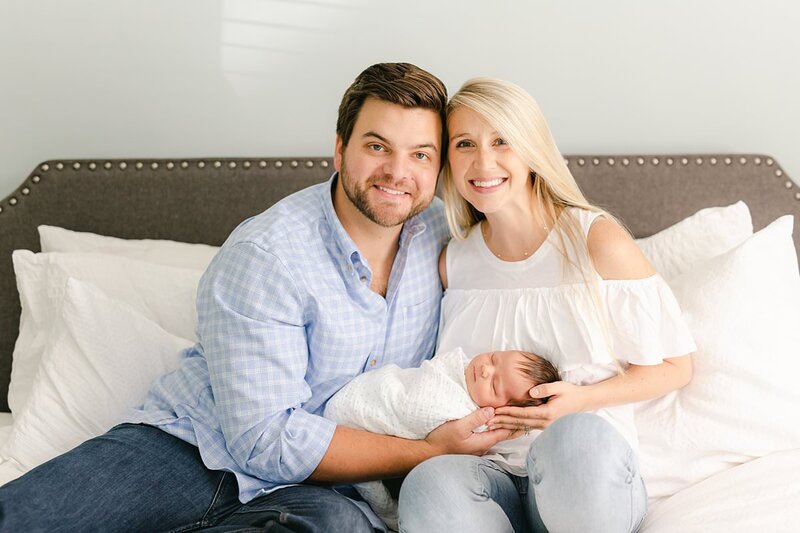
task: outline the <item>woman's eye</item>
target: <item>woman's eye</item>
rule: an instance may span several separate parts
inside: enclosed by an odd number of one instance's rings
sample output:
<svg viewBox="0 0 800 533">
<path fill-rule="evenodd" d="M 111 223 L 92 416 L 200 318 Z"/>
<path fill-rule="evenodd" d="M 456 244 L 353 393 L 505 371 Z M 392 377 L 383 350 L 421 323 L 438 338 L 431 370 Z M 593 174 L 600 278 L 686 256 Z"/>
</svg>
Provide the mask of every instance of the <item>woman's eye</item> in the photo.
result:
<svg viewBox="0 0 800 533">
<path fill-rule="evenodd" d="M 495 142 L 496 145 L 507 145 L 507 143 L 504 139 L 500 138 L 497 138 Z"/>
<path fill-rule="evenodd" d="M 414 154 L 414 157 L 419 160 L 423 160 L 428 159 L 428 155 L 424 153 L 420 152 L 418 152 Z"/>
<path fill-rule="evenodd" d="M 463 140 L 462 141 L 458 141 L 456 144 L 456 148 L 472 147 L 472 143 L 469 141 Z"/>
</svg>

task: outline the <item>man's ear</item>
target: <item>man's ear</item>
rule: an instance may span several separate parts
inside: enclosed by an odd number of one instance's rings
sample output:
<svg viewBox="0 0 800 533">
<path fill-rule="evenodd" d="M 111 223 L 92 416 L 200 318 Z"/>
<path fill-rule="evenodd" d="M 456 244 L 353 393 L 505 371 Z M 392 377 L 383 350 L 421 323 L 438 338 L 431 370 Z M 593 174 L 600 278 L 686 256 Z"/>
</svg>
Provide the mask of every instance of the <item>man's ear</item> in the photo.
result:
<svg viewBox="0 0 800 533">
<path fill-rule="evenodd" d="M 334 157 L 334 167 L 337 172 L 341 172 L 341 165 L 343 158 L 343 150 L 344 148 L 343 141 L 340 135 L 336 135 Z"/>
</svg>

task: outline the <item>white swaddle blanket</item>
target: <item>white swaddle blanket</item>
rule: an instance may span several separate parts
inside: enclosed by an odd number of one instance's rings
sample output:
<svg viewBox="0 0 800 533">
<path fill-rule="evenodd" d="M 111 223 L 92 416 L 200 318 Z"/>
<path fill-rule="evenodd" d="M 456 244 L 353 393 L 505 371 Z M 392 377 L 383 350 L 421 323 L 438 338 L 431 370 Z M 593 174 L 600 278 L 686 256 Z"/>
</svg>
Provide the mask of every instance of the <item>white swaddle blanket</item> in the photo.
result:
<svg viewBox="0 0 800 533">
<path fill-rule="evenodd" d="M 476 410 L 479 406 L 469 397 L 464 373 L 470 359 L 459 347 L 450 351 L 438 354 L 430 360 L 424 361 L 420 367 L 403 369 L 393 364 L 357 376 L 330 399 L 324 412 L 324 416 L 342 425 L 381 434 L 386 434 L 411 439 L 421 439 L 444 422 L 461 418 Z M 397 530 L 397 504 L 380 480 L 356 484 L 355 487 L 390 529 Z"/>
</svg>

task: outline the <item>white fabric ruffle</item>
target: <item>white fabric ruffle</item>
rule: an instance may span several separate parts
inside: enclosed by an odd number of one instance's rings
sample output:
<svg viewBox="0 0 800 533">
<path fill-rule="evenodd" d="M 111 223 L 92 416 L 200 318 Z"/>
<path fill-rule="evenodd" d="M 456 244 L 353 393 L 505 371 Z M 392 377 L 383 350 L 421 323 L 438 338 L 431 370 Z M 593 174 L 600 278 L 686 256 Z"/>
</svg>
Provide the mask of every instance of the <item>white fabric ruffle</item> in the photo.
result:
<svg viewBox="0 0 800 533">
<path fill-rule="evenodd" d="M 443 300 L 438 351 L 447 351 L 456 346 L 468 346 L 476 352 L 504 349 L 520 349 L 534 352 L 550 360 L 561 372 L 608 367 L 616 371 L 616 362 L 643 365 L 657 365 L 665 358 L 680 356 L 694 351 L 696 347 L 673 294 L 660 275 L 637 280 L 598 280 L 595 293 L 600 299 L 596 306 L 591 291 L 582 283 L 550 287 L 488 290 L 480 289 L 447 289 Z M 606 372 L 601 372 L 598 380 L 609 376 Z M 599 309 L 605 309 L 603 318 Z"/>
</svg>

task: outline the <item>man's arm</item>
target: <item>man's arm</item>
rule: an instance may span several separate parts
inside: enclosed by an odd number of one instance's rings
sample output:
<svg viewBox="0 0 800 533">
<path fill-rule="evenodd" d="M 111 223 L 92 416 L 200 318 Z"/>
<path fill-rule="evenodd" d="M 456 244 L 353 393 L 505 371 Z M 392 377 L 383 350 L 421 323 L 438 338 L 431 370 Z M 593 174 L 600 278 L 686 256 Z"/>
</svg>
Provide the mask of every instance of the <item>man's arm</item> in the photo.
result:
<svg viewBox="0 0 800 533">
<path fill-rule="evenodd" d="M 496 443 L 509 437 L 512 432 L 502 429 L 473 434 L 473 429 L 482 425 L 493 416 L 493 408 L 484 408 L 476 411 L 466 417 L 443 424 L 429 434 L 426 439 L 414 440 L 375 434 L 338 425 L 328 448 L 310 479 L 319 482 L 354 482 L 393 477 L 405 474 L 422 461 L 435 456 L 446 454 L 460 454 L 483 455 Z"/>
<path fill-rule="evenodd" d="M 470 418 L 448 423 L 433 432 L 424 440 L 416 441 L 378 435 L 337 426 L 334 422 L 307 412 L 300 407 L 311 398 L 312 392 L 305 379 L 309 359 L 303 300 L 286 268 L 276 256 L 252 243 L 241 242 L 223 248 L 201 281 L 198 296 L 198 336 L 206 356 L 217 415 L 230 454 L 244 473 L 275 483 L 297 483 L 310 478 L 319 481 L 352 481 L 377 478 L 404 473 L 426 458 L 445 453 L 481 453 L 506 436 L 505 432 L 478 435 L 471 432 L 489 417 L 478 412 Z"/>
<path fill-rule="evenodd" d="M 304 320 L 304 302 L 285 266 L 275 255 L 250 242 L 239 242 L 222 248 L 201 280 L 198 292 L 198 338 L 204 351 L 214 398 L 214 408 L 224 437 L 227 450 L 243 472 L 276 484 L 297 483 L 307 478 L 320 461 L 335 430 L 335 423 L 309 413 L 299 407 L 311 398 L 312 392 L 305 380 L 309 358 Z"/>
</svg>

